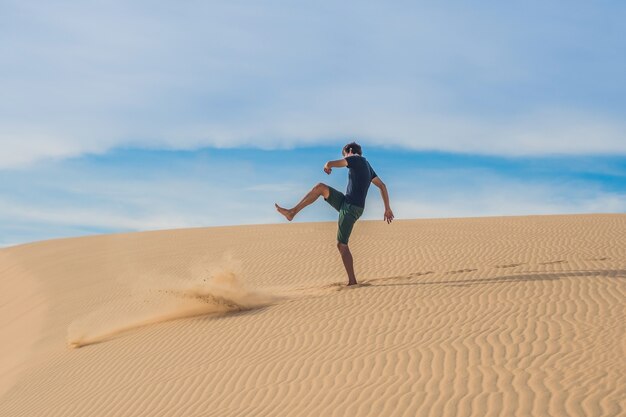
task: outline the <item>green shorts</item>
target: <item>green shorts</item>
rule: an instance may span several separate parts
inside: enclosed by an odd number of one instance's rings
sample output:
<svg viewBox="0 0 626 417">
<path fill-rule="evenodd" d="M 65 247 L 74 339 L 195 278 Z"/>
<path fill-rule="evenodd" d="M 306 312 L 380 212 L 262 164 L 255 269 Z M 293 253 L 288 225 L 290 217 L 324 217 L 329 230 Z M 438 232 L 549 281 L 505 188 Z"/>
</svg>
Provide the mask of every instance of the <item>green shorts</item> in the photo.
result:
<svg viewBox="0 0 626 417">
<path fill-rule="evenodd" d="M 358 218 L 362 215 L 364 208 L 350 204 L 345 201 L 345 195 L 341 192 L 329 186 L 329 197 L 325 200 L 334 208 L 339 212 L 338 226 L 337 239 L 340 243 L 347 244 L 354 225 Z"/>
</svg>

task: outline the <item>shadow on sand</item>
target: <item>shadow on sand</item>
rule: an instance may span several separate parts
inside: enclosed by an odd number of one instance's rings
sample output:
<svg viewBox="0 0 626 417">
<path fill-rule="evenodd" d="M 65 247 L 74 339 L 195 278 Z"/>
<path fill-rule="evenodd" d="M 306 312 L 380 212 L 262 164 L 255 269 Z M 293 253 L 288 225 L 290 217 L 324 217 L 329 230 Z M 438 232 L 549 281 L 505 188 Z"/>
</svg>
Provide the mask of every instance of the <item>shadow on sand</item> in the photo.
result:
<svg viewBox="0 0 626 417">
<path fill-rule="evenodd" d="M 553 272 L 537 271 L 532 271 L 521 274 L 515 274 L 484 278 L 463 279 L 455 280 L 444 280 L 421 282 L 389 283 L 386 281 L 415 279 L 422 275 L 428 274 L 433 272 L 409 274 L 405 276 L 400 276 L 366 280 L 371 285 L 364 288 L 383 286 L 407 286 L 430 285 L 438 285 L 447 284 L 451 286 L 469 286 L 491 284 L 513 282 L 538 281 L 550 281 L 559 280 L 565 278 L 570 278 L 592 276 L 601 276 L 611 278 L 626 278 L 626 270 L 620 269 L 605 269 L 601 270 L 577 270 Z M 380 284 L 381 281 L 386 282 Z"/>
</svg>

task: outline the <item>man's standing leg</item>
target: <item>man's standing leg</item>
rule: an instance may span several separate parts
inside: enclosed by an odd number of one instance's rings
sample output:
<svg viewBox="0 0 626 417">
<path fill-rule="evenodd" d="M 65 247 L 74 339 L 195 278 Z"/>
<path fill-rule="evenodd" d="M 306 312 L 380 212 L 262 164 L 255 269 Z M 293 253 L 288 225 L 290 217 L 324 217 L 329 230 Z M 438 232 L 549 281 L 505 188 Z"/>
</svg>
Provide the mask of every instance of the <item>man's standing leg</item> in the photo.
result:
<svg viewBox="0 0 626 417">
<path fill-rule="evenodd" d="M 355 276 L 353 262 L 353 258 L 348 245 L 338 241 L 337 246 L 340 252 L 344 266 L 348 275 L 348 286 L 357 284 L 356 278 Z"/>
<path fill-rule="evenodd" d="M 339 211 L 337 239 L 337 246 L 341 255 L 344 266 L 348 275 L 348 285 L 355 285 L 357 282 L 354 271 L 353 258 L 348 245 L 349 238 L 352 232 L 354 225 L 363 212 L 363 208 L 357 207 L 344 202 Z"/>
<path fill-rule="evenodd" d="M 311 204 L 317 200 L 319 196 L 323 196 L 326 200 L 329 197 L 330 193 L 329 187 L 325 184 L 319 183 L 310 190 L 302 199 L 296 206 L 290 209 L 283 208 L 277 204 L 275 204 L 277 211 L 286 217 L 290 222 L 295 216 L 295 215 L 305 207 Z"/>
</svg>

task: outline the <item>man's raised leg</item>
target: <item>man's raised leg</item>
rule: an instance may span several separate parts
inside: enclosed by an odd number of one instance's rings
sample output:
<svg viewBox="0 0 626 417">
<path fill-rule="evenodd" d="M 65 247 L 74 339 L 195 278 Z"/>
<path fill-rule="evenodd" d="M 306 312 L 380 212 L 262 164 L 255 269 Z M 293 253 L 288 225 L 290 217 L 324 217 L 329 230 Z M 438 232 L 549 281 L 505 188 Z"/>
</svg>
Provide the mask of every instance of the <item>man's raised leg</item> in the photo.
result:
<svg viewBox="0 0 626 417">
<path fill-rule="evenodd" d="M 317 200 L 321 196 L 328 198 L 330 193 L 329 188 L 326 184 L 319 183 L 310 190 L 302 199 L 296 206 L 290 209 L 283 208 L 277 204 L 275 204 L 277 211 L 286 217 L 290 221 L 295 217 L 297 213 L 307 206 L 311 204 Z"/>
<path fill-rule="evenodd" d="M 347 244 L 344 244 L 338 241 L 337 246 L 340 252 L 344 266 L 348 275 L 348 286 L 352 285 L 356 285 L 357 283 L 354 271 L 353 262 L 353 258 L 351 254 L 350 250 Z"/>
</svg>

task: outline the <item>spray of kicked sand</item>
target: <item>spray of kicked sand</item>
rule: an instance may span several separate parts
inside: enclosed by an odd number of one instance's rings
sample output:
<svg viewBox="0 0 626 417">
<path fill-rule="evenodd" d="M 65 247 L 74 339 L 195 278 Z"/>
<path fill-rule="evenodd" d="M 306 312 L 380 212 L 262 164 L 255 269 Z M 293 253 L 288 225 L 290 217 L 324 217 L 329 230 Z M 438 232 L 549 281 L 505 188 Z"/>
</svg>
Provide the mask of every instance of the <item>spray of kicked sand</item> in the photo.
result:
<svg viewBox="0 0 626 417">
<path fill-rule="evenodd" d="M 148 277 L 138 278 L 133 281 L 129 296 L 123 299 L 114 301 L 69 324 L 67 338 L 68 346 L 75 348 L 104 341 L 123 332 L 150 324 L 187 317 L 209 314 L 220 314 L 257 308 L 277 302 L 280 297 L 245 288 L 238 278 L 238 268 L 232 260 L 227 260 L 225 265 L 211 270 L 196 267 L 189 276 L 182 278 L 152 274 Z"/>
</svg>

